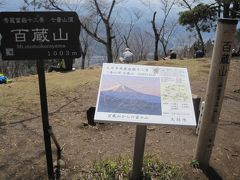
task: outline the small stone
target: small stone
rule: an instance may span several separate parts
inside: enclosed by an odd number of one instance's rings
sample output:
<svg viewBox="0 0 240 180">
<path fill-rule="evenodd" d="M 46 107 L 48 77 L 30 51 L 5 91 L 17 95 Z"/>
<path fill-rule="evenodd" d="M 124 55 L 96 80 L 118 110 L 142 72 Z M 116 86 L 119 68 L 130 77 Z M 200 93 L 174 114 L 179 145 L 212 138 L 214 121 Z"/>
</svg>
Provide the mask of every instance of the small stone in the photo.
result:
<svg viewBox="0 0 240 180">
<path fill-rule="evenodd" d="M 88 123 L 83 123 L 84 128 L 85 127 L 88 126 Z"/>
<path fill-rule="evenodd" d="M 65 168 L 66 166 L 65 160 L 64 162 L 61 158 L 59 161 L 60 168 Z M 57 167 L 58 163 L 56 160 L 53 164 L 54 167 Z"/>
<path fill-rule="evenodd" d="M 146 128 L 148 129 L 146 130 L 153 131 L 157 128 L 154 126 L 150 126 Z"/>
</svg>

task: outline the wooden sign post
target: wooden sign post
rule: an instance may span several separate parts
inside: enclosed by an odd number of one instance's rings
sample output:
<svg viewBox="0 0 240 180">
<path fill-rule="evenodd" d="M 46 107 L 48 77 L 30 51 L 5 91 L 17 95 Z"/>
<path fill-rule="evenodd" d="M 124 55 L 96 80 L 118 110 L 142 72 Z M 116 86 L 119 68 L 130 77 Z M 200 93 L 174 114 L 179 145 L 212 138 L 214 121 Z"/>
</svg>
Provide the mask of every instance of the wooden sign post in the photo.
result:
<svg viewBox="0 0 240 180">
<path fill-rule="evenodd" d="M 237 20 L 229 19 L 219 19 L 218 24 L 216 38 L 214 47 L 210 72 L 205 100 L 205 104 L 204 111 L 201 124 L 197 144 L 196 153 L 195 157 L 203 168 L 209 166 L 209 162 L 214 144 L 215 137 L 223 100 L 225 88 L 227 80 L 227 77 L 229 69 L 232 46 L 233 41 L 236 30 Z"/>
<path fill-rule="evenodd" d="M 45 147 L 46 156 L 48 171 L 48 176 L 51 180 L 55 179 L 54 176 L 53 164 L 52 155 L 51 142 L 51 138 L 49 133 L 50 125 L 49 127 L 48 108 L 47 101 L 46 86 L 45 77 L 44 66 L 44 62 L 40 60 L 37 60 L 37 68 L 39 83 L 40 100 L 41 106 L 41 111 L 42 117 L 43 131 Z"/>
<path fill-rule="evenodd" d="M 146 125 L 136 125 L 136 132 L 135 143 L 134 150 L 133 163 L 132 174 L 132 178 L 133 180 L 137 180 L 142 179 L 142 171 L 143 159 L 144 155 L 145 143 L 147 127 Z"/>
<path fill-rule="evenodd" d="M 103 64 L 95 116 L 94 117 L 95 120 L 101 122 L 114 122 L 131 123 L 136 124 L 136 131 L 134 153 L 133 157 L 132 178 L 134 180 L 142 179 L 143 172 L 142 172 L 144 153 L 146 134 L 148 124 L 163 124 L 189 126 L 196 126 L 195 116 L 187 68 L 164 67 L 123 64 Z"/>
</svg>

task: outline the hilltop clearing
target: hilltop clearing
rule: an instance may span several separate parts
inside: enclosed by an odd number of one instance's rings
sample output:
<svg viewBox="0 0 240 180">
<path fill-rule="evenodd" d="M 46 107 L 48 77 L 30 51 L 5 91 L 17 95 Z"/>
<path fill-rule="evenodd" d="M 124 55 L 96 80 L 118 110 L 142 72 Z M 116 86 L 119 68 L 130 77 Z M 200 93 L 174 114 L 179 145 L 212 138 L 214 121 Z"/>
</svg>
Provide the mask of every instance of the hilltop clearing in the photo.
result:
<svg viewBox="0 0 240 180">
<path fill-rule="evenodd" d="M 95 106 L 96 102 L 101 70 L 100 66 L 83 70 L 78 70 L 66 73 L 46 73 L 46 81 L 48 101 L 49 116 L 49 120 L 55 134 L 60 144 L 64 149 L 62 154 L 65 165 L 61 171 L 62 179 L 81 179 L 83 173 L 88 173 L 91 165 L 93 161 L 110 157 L 125 156 L 132 158 L 133 152 L 135 133 L 135 126 L 130 124 L 98 124 L 95 126 L 87 126 L 86 112 L 90 106 Z M 31 76 L 15 78 L 12 83 L 8 84 L 0 85 L 0 134 L 1 138 L 0 145 L 0 179 L 47 179 L 47 168 L 44 148 L 38 86 L 38 78 L 36 74 Z M 211 161 L 211 165 L 223 179 L 240 179 L 240 173 L 239 169 L 240 163 L 240 113 L 239 109 L 240 105 L 240 60 L 234 59 L 231 63 L 229 75 L 223 103 L 222 110 Z M 193 160 L 197 137 L 195 134 L 195 128 L 161 125 L 163 126 L 148 126 L 146 141 L 145 154 L 150 154 L 165 162 L 172 162 L 183 167 L 187 179 L 207 179 L 201 171 L 190 167 L 189 163 Z M 209 59 L 202 59 L 192 60 L 152 61 L 143 61 L 138 64 L 159 65 L 181 67 L 187 67 L 189 72 L 192 93 L 198 95 L 204 99 L 210 65 Z M 54 160 L 56 159 L 56 147 L 52 145 Z"/>
</svg>

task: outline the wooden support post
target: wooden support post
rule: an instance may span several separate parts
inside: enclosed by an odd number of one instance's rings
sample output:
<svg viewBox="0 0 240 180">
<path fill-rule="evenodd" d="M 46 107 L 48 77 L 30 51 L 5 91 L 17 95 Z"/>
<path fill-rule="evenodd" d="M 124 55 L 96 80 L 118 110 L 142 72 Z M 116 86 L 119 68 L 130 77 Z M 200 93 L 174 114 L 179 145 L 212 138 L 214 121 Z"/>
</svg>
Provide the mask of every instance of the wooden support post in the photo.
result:
<svg viewBox="0 0 240 180">
<path fill-rule="evenodd" d="M 218 22 L 216 38 L 213 53 L 211 64 L 210 72 L 205 100 L 205 106 L 202 120 L 198 138 L 195 159 L 199 162 L 201 167 L 208 167 L 212 151 L 214 144 L 215 136 L 216 132 L 222 105 L 227 78 L 229 67 L 232 48 L 232 44 L 234 39 L 234 35 L 236 31 L 237 20 L 233 19 L 220 19 Z"/>
<path fill-rule="evenodd" d="M 200 112 L 200 107 L 199 109 L 200 105 L 201 99 L 198 95 L 192 94 L 193 105 L 194 107 L 195 117 L 198 125 L 198 121 Z"/>
<path fill-rule="evenodd" d="M 43 130 L 45 147 L 46 158 L 47 162 L 48 176 L 49 180 L 53 180 L 54 178 L 53 162 L 52 157 L 51 141 L 49 131 L 49 129 L 51 129 L 49 125 L 48 112 L 47 98 L 46 91 L 45 75 L 44 68 L 44 60 L 37 60 L 37 68 L 39 83 L 40 98 L 41 106 L 42 122 L 43 126 Z"/>
<path fill-rule="evenodd" d="M 136 128 L 135 146 L 134 149 L 133 167 L 132 174 L 132 180 L 137 180 L 142 179 L 142 167 L 143 163 L 144 151 L 146 135 L 147 126 L 145 125 L 137 125 Z"/>
<path fill-rule="evenodd" d="M 202 101 L 200 107 L 200 111 L 198 119 L 197 123 L 198 122 L 196 130 L 196 135 L 200 134 L 199 133 L 202 120 L 204 111 L 205 101 Z"/>
</svg>

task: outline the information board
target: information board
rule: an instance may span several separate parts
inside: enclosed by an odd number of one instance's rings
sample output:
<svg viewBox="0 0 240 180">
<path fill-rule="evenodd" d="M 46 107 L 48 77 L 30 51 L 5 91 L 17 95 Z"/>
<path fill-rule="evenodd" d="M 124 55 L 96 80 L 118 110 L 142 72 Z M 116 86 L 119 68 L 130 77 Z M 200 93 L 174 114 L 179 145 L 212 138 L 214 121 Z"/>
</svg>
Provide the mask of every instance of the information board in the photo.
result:
<svg viewBox="0 0 240 180">
<path fill-rule="evenodd" d="M 196 124 L 188 73 L 186 68 L 164 67 L 140 65 L 116 64 L 104 63 L 103 65 L 99 89 L 97 101 L 95 117 L 94 116 L 95 121 L 126 122 L 130 123 L 151 124 L 161 124 L 184 125 L 195 126 Z"/>
<path fill-rule="evenodd" d="M 60 59 L 80 57 L 79 37 L 80 29 L 80 23 L 76 12 L 0 12 L 0 32 L 2 37 L 1 44 L 1 51 L 3 60 L 22 60 L 49 59 L 53 59 L 60 58 Z"/>
</svg>

